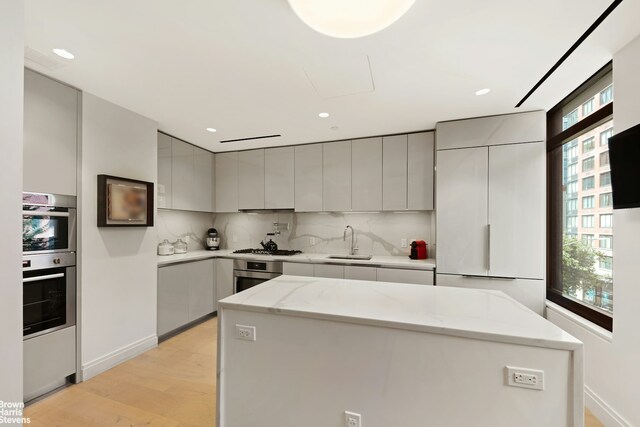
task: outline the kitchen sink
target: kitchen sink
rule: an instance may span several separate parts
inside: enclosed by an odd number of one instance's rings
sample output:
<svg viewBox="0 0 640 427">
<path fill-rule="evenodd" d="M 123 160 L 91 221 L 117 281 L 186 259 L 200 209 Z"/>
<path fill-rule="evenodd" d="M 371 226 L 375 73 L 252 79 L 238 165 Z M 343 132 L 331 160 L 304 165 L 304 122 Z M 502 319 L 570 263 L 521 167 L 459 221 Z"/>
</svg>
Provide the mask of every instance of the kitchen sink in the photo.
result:
<svg viewBox="0 0 640 427">
<path fill-rule="evenodd" d="M 330 255 L 326 258 L 333 259 L 338 259 L 357 260 L 370 260 L 372 257 L 372 255 Z"/>
</svg>

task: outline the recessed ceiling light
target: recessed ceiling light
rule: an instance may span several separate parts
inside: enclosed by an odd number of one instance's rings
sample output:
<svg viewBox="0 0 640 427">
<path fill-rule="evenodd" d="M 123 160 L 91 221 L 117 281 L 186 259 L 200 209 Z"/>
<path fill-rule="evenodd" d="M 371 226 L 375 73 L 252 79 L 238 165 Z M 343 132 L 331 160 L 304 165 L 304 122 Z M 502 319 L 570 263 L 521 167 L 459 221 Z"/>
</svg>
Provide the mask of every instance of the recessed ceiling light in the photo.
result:
<svg viewBox="0 0 640 427">
<path fill-rule="evenodd" d="M 70 59 L 68 60 L 74 59 L 74 55 L 68 51 L 64 49 L 56 48 L 54 48 L 53 51 L 55 54 L 65 59 Z"/>
<path fill-rule="evenodd" d="M 476 95 L 479 96 L 485 95 L 489 93 L 492 90 L 488 88 L 484 88 L 475 92 Z"/>
<path fill-rule="evenodd" d="M 322 112 L 317 115 L 321 118 L 326 118 L 330 116 L 330 114 L 326 112 Z"/>
<path fill-rule="evenodd" d="M 207 131 L 213 133 L 217 131 L 215 128 L 207 127 L 209 128 L 206 128 Z"/>
</svg>

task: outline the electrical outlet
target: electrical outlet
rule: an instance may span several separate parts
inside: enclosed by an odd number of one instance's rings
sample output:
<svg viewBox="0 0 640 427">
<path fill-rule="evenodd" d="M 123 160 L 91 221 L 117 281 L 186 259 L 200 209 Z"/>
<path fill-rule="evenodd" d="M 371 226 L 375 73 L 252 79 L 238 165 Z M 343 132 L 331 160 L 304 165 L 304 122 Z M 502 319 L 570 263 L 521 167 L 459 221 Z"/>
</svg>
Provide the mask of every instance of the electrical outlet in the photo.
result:
<svg viewBox="0 0 640 427">
<path fill-rule="evenodd" d="M 408 239 L 404 238 L 402 239 L 401 240 L 401 248 L 406 248 L 407 246 L 407 240 Z"/>
<path fill-rule="evenodd" d="M 507 377 L 507 384 L 510 386 L 519 387 L 537 390 L 544 390 L 544 371 L 524 368 L 510 367 L 508 366 L 505 368 Z"/>
<path fill-rule="evenodd" d="M 345 427 L 362 427 L 362 425 L 361 414 L 353 413 L 354 412 L 345 411 Z"/>
<path fill-rule="evenodd" d="M 311 246 L 315 245 L 316 244 L 316 240 L 315 237 L 311 236 L 309 240 Z"/>
<path fill-rule="evenodd" d="M 252 326 L 248 326 L 236 324 L 236 338 L 242 340 L 252 341 L 256 341 L 256 327 Z"/>
</svg>

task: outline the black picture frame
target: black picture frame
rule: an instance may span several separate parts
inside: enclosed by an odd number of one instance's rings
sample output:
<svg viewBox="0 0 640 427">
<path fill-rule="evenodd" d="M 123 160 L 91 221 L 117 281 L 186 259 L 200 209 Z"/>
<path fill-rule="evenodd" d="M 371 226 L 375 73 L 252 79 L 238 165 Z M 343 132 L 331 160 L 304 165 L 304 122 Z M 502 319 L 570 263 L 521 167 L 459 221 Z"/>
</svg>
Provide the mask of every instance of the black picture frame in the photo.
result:
<svg viewBox="0 0 640 427">
<path fill-rule="evenodd" d="M 97 227 L 152 227 L 154 224 L 154 183 L 111 175 L 101 174 L 97 176 Z M 114 219 L 109 217 L 109 209 L 114 201 L 110 199 L 109 184 L 117 184 L 124 187 L 128 186 L 139 191 L 144 188 L 146 200 L 146 212 L 142 213 L 143 219 Z"/>
</svg>

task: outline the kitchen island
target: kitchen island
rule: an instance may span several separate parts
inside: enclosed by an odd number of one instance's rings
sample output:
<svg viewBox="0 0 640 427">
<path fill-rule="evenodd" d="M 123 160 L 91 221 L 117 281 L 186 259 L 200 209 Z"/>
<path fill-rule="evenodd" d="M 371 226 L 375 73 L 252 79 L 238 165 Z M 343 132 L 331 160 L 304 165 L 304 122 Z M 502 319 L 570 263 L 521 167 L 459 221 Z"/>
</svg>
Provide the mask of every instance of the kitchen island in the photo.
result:
<svg viewBox="0 0 640 427">
<path fill-rule="evenodd" d="M 582 343 L 501 292 L 414 285 L 399 286 L 392 283 L 306 277 L 282 276 L 219 301 L 218 392 L 218 427 L 234 427 L 256 425 L 271 427 L 321 427 L 345 425 L 345 411 L 360 414 L 365 427 L 412 426 L 581 426 L 583 421 L 583 374 Z M 510 367 L 528 384 L 510 385 L 516 378 Z"/>
</svg>

